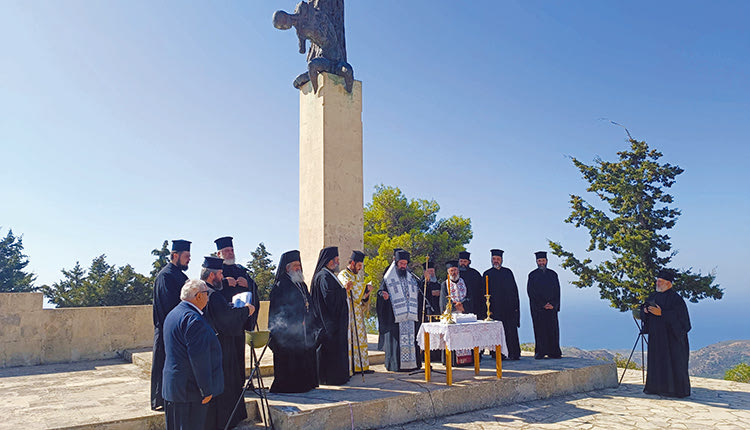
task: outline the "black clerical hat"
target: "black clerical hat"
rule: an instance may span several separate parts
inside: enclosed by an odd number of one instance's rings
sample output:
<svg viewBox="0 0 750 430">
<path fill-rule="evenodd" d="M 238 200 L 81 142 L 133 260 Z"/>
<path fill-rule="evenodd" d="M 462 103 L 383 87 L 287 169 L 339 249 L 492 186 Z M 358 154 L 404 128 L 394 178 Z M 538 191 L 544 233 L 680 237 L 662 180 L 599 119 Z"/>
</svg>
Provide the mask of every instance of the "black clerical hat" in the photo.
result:
<svg viewBox="0 0 750 430">
<path fill-rule="evenodd" d="M 232 243 L 233 238 L 229 236 L 225 236 L 227 237 L 222 237 L 215 240 L 216 246 L 217 246 L 217 250 L 220 250 L 228 247 L 232 247 L 233 249 L 233 241 Z"/>
<path fill-rule="evenodd" d="M 490 252 L 491 252 L 491 256 L 498 256 L 502 257 L 504 252 L 503 250 L 497 249 L 491 249 Z"/>
<path fill-rule="evenodd" d="M 434 268 L 434 263 L 433 261 L 429 261 L 425 263 L 424 262 L 423 267 L 425 269 Z"/>
<path fill-rule="evenodd" d="M 453 268 L 457 268 L 459 265 L 457 260 L 450 260 L 445 263 L 446 269 Z"/>
<path fill-rule="evenodd" d="M 290 263 L 297 261 L 301 261 L 300 256 L 300 252 L 297 250 L 291 250 L 281 255 L 275 279 L 278 282 L 285 273 L 286 275 L 286 266 Z"/>
<path fill-rule="evenodd" d="M 395 261 L 406 260 L 407 262 L 410 261 L 410 253 L 402 249 L 402 250 L 397 251 L 395 254 Z"/>
<path fill-rule="evenodd" d="M 350 260 L 356 262 L 363 262 L 365 257 L 364 253 L 360 251 L 354 250 L 350 256 Z"/>
<path fill-rule="evenodd" d="M 393 256 L 395 257 L 398 252 L 403 250 L 403 248 L 394 248 L 393 251 Z"/>
<path fill-rule="evenodd" d="M 547 258 L 547 252 L 545 251 L 537 251 L 539 252 L 535 252 L 536 259 L 545 258 Z"/>
<path fill-rule="evenodd" d="M 191 242 L 186 240 L 173 240 L 172 243 L 172 251 L 175 252 L 190 251 L 190 248 Z"/>
<path fill-rule="evenodd" d="M 223 263 L 223 259 L 218 257 L 206 256 L 202 265 L 202 267 L 209 269 L 216 270 L 221 270 L 222 268 Z"/>
<path fill-rule="evenodd" d="M 470 260 L 470 252 L 464 251 L 460 251 L 458 255 L 459 255 L 459 259 L 463 259 Z"/>
<path fill-rule="evenodd" d="M 660 278 L 670 282 L 674 282 L 675 275 L 673 271 L 668 269 L 663 269 L 658 272 L 657 278 Z"/>
<path fill-rule="evenodd" d="M 314 273 L 316 274 L 326 266 L 330 261 L 339 256 L 338 247 L 334 246 L 332 246 L 321 249 Z"/>
</svg>

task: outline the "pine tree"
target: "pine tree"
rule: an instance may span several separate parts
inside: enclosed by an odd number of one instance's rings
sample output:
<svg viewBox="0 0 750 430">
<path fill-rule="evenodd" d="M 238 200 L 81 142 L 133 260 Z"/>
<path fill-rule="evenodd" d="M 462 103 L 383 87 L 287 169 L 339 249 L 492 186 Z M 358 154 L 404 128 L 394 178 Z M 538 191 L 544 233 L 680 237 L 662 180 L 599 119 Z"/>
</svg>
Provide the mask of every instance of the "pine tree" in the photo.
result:
<svg viewBox="0 0 750 430">
<path fill-rule="evenodd" d="M 88 271 L 84 270 L 78 261 L 73 269 L 69 270 L 62 269 L 63 279 L 50 286 L 46 285 L 42 286 L 42 290 L 47 298 L 59 307 L 115 306 L 122 305 L 137 305 L 150 304 L 152 300 L 152 284 L 148 277 L 136 272 L 129 264 L 119 267 L 107 263 L 105 255 L 100 255 L 93 260 Z"/>
<path fill-rule="evenodd" d="M 437 214 L 441 207 L 435 200 L 416 199 L 408 199 L 399 188 L 382 185 L 375 187 L 371 202 L 366 205 L 364 212 L 364 236 L 365 270 L 368 275 L 368 281 L 378 286 L 381 281 L 383 272 L 391 263 L 394 248 L 401 248 L 411 252 L 411 268 L 418 276 L 423 272 L 422 265 L 428 256 L 435 264 L 437 277 L 443 278 L 447 275 L 443 263 L 449 260 L 456 259 L 458 252 L 463 250 L 473 237 L 470 219 L 455 215 L 444 219 L 437 219 Z"/>
<path fill-rule="evenodd" d="M 30 292 L 38 289 L 32 285 L 36 278 L 34 274 L 23 271 L 29 263 L 27 256 L 23 254 L 23 250 L 22 237 L 15 237 L 10 228 L 7 234 L 0 242 L 0 292 Z"/>
<path fill-rule="evenodd" d="M 258 287 L 259 300 L 268 300 L 270 296 L 270 291 L 274 284 L 276 267 L 268 256 L 272 255 L 267 251 L 263 242 L 261 242 L 253 253 L 251 252 L 252 259 L 247 263 L 247 268 Z"/>
<path fill-rule="evenodd" d="M 675 184 L 675 178 L 684 171 L 678 166 L 658 163 L 663 154 L 648 147 L 647 143 L 630 138 L 630 150 L 618 152 L 619 161 L 613 163 L 597 158 L 592 166 L 570 157 L 589 185 L 587 190 L 599 199 L 605 209 L 600 209 L 577 195 L 571 195 L 572 214 L 564 221 L 589 230 L 590 239 L 586 252 L 603 251 L 610 257 L 595 264 L 590 257 L 581 260 L 557 242 L 549 241 L 553 254 L 563 259 L 562 267 L 570 270 L 579 278 L 572 283 L 579 288 L 598 286 L 601 298 L 610 301 L 611 306 L 623 312 L 637 307 L 654 289 L 655 277 L 660 269 L 668 268 L 674 254 L 669 237 L 664 231 L 675 227 L 680 210 L 671 205 L 675 199 L 664 190 Z M 674 284 L 675 290 L 692 302 L 707 298 L 720 299 L 724 292 L 714 284 L 715 274 L 692 273 L 692 269 L 674 270 L 677 274 Z"/>
<path fill-rule="evenodd" d="M 156 256 L 156 260 L 152 264 L 153 269 L 150 273 L 150 280 L 149 282 L 153 284 L 158 274 L 164 266 L 165 267 L 170 262 L 171 252 L 169 248 L 169 244 L 168 240 L 165 240 L 162 245 L 161 249 L 153 249 L 151 252 L 152 255 Z"/>
</svg>

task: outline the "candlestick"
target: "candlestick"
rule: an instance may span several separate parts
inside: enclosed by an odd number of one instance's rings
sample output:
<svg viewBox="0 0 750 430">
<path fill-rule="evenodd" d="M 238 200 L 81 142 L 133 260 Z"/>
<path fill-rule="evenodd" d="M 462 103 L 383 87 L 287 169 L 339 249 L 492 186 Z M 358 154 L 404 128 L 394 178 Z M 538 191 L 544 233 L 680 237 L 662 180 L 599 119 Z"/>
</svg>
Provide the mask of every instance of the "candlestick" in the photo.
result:
<svg viewBox="0 0 750 430">
<path fill-rule="evenodd" d="M 490 307 L 490 295 L 488 294 L 486 295 L 485 296 L 486 300 L 487 312 L 487 316 L 485 319 L 485 321 L 492 321 Z"/>
<path fill-rule="evenodd" d="M 489 295 L 488 282 L 489 282 L 488 277 L 488 276 L 485 277 L 486 283 L 486 295 Z"/>
</svg>

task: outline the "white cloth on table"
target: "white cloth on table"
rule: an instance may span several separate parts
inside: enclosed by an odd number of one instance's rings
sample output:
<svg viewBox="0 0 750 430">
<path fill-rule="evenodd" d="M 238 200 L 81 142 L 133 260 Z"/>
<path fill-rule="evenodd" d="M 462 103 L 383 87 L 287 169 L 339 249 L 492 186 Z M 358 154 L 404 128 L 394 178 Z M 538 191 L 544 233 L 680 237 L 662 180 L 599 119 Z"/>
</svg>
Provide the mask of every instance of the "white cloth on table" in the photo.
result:
<svg viewBox="0 0 750 430">
<path fill-rule="evenodd" d="M 471 349 L 475 347 L 482 349 L 487 348 L 493 351 L 496 345 L 501 345 L 502 354 L 508 356 L 508 352 L 503 325 L 501 321 L 479 321 L 470 323 L 446 324 L 440 322 L 432 323 L 423 323 L 416 338 L 421 349 L 425 350 L 424 339 L 424 332 L 427 331 L 430 335 L 429 350 L 442 350 L 449 349 L 453 351 Z"/>
</svg>

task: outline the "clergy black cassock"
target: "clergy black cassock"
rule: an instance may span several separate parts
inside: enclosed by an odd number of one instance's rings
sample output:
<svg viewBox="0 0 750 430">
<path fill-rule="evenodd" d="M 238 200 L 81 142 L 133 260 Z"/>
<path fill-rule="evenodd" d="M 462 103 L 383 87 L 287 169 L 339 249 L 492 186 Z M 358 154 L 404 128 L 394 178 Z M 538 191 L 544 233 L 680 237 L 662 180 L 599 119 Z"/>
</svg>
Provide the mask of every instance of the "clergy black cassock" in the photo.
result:
<svg viewBox="0 0 750 430">
<path fill-rule="evenodd" d="M 164 341 L 166 354 L 163 375 L 163 389 L 162 394 L 165 401 L 165 414 L 167 429 L 190 429 L 203 430 L 207 411 L 207 405 L 202 404 L 202 400 L 209 395 L 216 396 L 223 392 L 223 380 L 221 347 L 214 331 L 195 306 L 183 300 L 169 313 L 164 321 Z"/>
<path fill-rule="evenodd" d="M 503 267 L 496 269 L 493 267 L 484 272 L 483 277 L 488 278 L 489 286 L 491 319 L 502 321 L 504 329 L 508 351 L 508 358 L 515 360 L 520 358 L 521 354 L 518 332 L 520 325 L 520 305 L 518 289 L 513 273 L 510 269 Z"/>
<path fill-rule="evenodd" d="M 641 317 L 643 324 L 643 332 L 648 334 L 648 370 L 644 392 L 648 394 L 657 394 L 673 397 L 689 397 L 691 389 L 688 372 L 689 346 L 687 334 L 691 328 L 687 307 L 682 297 L 671 288 L 664 292 L 656 292 L 650 295 L 646 302 L 653 302 L 661 307 L 662 315 L 658 316 L 641 311 Z"/>
<path fill-rule="evenodd" d="M 441 284 L 437 282 L 433 282 L 428 280 L 426 291 L 427 302 L 425 315 L 441 315 L 440 304 L 440 297 L 439 293 L 441 288 Z M 419 280 L 420 290 L 420 295 L 421 295 L 424 290 L 425 282 L 424 278 Z M 423 298 L 420 296 L 420 300 L 419 302 L 421 310 L 424 311 Z M 437 296 L 432 295 L 433 291 L 439 292 Z"/>
<path fill-rule="evenodd" d="M 484 279 L 480 273 L 475 269 L 468 266 L 463 271 L 461 267 L 459 267 L 459 276 L 463 279 L 467 289 L 468 305 L 465 305 L 465 313 L 472 313 L 476 314 L 479 320 L 486 318 L 486 303 L 484 299 L 485 287 Z"/>
<path fill-rule="evenodd" d="M 318 374 L 320 383 L 328 385 L 341 385 L 347 383 L 350 377 L 348 346 L 348 329 L 349 317 L 346 291 L 332 272 L 326 268 L 326 264 L 338 256 L 338 249 L 334 247 L 329 247 L 321 250 L 312 283 L 311 296 L 314 305 L 319 312 L 324 334 L 318 349 Z"/>
<path fill-rule="evenodd" d="M 529 274 L 527 288 L 530 304 L 535 340 L 535 358 L 542 358 L 546 355 L 552 358 L 560 358 L 562 354 L 559 345 L 559 332 L 558 313 L 560 309 L 560 288 L 558 276 L 553 270 L 549 269 L 544 270 L 537 268 Z M 553 309 L 543 309 L 546 303 L 552 304 Z"/>
<path fill-rule="evenodd" d="M 248 307 L 233 308 L 219 291 L 213 291 L 209 297 L 209 302 L 205 310 L 205 317 L 217 333 L 222 353 L 222 368 L 224 376 L 224 391 L 209 402 L 205 429 L 224 429 L 224 428 L 241 393 L 245 382 L 244 341 L 241 346 L 242 350 L 238 351 L 237 336 L 244 338 L 243 326 L 248 317 L 249 311 Z M 239 407 L 232 418 L 231 428 L 247 417 L 246 408 Z"/>
<path fill-rule="evenodd" d="M 294 283 L 286 272 L 286 265 L 299 259 L 299 251 L 290 251 L 282 255 L 277 271 L 275 283 L 270 293 L 269 316 L 269 329 L 271 333 L 269 346 L 273 352 L 274 378 L 270 391 L 276 393 L 298 393 L 307 392 L 319 386 L 316 351 L 321 329 L 321 323 L 312 303 L 312 299 L 304 282 Z"/>
<path fill-rule="evenodd" d="M 179 267 L 170 262 L 158 274 L 154 282 L 153 299 L 154 342 L 152 356 L 151 385 L 151 409 L 156 409 L 164 406 L 162 395 L 162 375 L 165 357 L 163 330 L 164 321 L 169 312 L 180 303 L 180 292 L 188 278 Z"/>
</svg>

